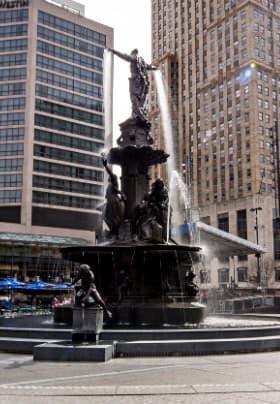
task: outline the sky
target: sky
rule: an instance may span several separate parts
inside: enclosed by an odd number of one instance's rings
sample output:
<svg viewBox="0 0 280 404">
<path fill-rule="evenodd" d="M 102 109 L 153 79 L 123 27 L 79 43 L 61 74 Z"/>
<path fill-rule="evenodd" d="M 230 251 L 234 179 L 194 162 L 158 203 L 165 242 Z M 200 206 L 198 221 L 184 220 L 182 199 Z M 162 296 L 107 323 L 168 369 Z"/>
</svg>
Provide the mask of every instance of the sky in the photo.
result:
<svg viewBox="0 0 280 404">
<path fill-rule="evenodd" d="M 147 63 L 151 63 L 151 41 L 150 37 L 151 33 L 151 0 L 79 0 L 77 1 L 85 5 L 85 15 L 86 17 L 114 28 L 114 48 L 124 53 L 130 53 L 132 49 L 138 48 L 140 55 L 144 58 Z M 119 131 L 118 125 L 129 117 L 131 112 L 128 84 L 129 70 L 129 64 L 115 56 L 114 58 L 114 88 L 113 93 L 114 97 L 113 110 L 114 117 L 113 122 L 114 139 L 120 135 L 115 131 Z"/>
</svg>

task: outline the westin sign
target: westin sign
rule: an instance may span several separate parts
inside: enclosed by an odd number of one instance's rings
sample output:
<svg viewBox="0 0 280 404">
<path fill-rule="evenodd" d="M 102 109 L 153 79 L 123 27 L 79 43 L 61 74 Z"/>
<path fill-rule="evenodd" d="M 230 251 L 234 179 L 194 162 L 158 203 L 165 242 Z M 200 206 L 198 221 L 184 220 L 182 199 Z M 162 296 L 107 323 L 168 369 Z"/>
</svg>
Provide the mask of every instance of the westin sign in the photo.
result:
<svg viewBox="0 0 280 404">
<path fill-rule="evenodd" d="M 29 0 L 0 0 L 0 9 L 6 8 L 11 9 L 9 8 L 14 8 L 25 7 L 29 5 Z"/>
</svg>

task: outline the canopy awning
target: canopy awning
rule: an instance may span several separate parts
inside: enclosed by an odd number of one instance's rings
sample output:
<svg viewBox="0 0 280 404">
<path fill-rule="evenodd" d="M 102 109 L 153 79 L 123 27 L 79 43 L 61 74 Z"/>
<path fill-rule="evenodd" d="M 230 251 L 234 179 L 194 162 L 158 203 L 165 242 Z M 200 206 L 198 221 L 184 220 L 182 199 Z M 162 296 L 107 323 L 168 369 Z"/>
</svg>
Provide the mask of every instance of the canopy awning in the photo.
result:
<svg viewBox="0 0 280 404">
<path fill-rule="evenodd" d="M 200 243 L 201 247 L 206 249 L 212 255 L 219 257 L 240 256 L 244 255 L 257 254 L 261 254 L 266 252 L 262 246 L 227 232 L 223 231 L 205 223 L 199 221 L 195 224 L 200 231 Z"/>
<path fill-rule="evenodd" d="M 80 238 L 49 235 L 44 235 L 28 234 L 18 233 L 0 232 L 0 243 L 9 243 L 22 244 L 53 245 L 57 245 L 58 247 L 62 246 L 83 245 L 88 245 L 89 243 L 85 240 Z"/>
</svg>

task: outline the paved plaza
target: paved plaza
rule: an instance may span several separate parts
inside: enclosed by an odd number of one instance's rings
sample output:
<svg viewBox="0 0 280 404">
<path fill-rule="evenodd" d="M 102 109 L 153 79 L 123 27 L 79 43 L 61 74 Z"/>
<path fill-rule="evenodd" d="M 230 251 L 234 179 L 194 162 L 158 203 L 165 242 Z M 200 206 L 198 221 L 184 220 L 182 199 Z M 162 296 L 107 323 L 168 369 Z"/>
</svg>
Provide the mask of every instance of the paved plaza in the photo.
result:
<svg viewBox="0 0 280 404">
<path fill-rule="evenodd" d="M 0 403 L 10 404 L 15 403 L 44 403 L 78 403 L 115 404 L 166 403 L 170 404 L 185 403 L 276 403 L 280 403 L 280 352 L 263 353 L 209 356 L 146 358 L 118 358 L 105 363 L 43 362 L 33 361 L 32 355 L 0 354 Z"/>
</svg>

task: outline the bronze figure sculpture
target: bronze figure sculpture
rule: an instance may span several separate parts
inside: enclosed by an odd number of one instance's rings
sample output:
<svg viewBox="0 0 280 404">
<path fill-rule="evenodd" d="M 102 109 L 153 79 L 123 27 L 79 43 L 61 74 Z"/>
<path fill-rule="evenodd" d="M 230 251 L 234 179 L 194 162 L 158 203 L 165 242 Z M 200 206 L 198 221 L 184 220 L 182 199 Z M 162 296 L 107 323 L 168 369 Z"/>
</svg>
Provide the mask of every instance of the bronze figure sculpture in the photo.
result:
<svg viewBox="0 0 280 404">
<path fill-rule="evenodd" d="M 108 166 L 103 154 L 102 161 L 104 166 L 109 176 L 109 182 L 106 191 L 105 197 L 107 201 L 104 211 L 104 220 L 108 227 L 110 231 L 109 235 L 112 239 L 112 237 L 118 238 L 118 234 L 119 228 L 124 219 L 125 207 L 125 197 L 123 193 L 119 190 L 118 179 L 117 177 Z"/>
<path fill-rule="evenodd" d="M 91 270 L 89 265 L 85 264 L 81 264 L 79 268 L 78 274 L 74 279 L 72 283 L 74 285 L 81 281 L 81 285 L 77 288 L 75 296 L 75 305 L 79 307 L 90 307 L 99 304 L 103 309 L 108 317 L 111 318 L 112 316 L 111 312 L 107 308 L 105 303 L 98 291 L 95 284 L 95 278 L 94 274 Z"/>
<path fill-rule="evenodd" d="M 141 56 L 139 56 L 137 48 L 131 51 L 130 55 L 117 51 L 113 49 L 109 49 L 113 54 L 130 63 L 131 76 L 129 79 L 129 84 L 130 96 L 132 104 L 132 118 L 139 119 L 142 121 L 147 121 L 146 113 L 147 115 L 146 106 L 146 98 L 148 93 L 149 85 L 149 80 L 147 72 L 149 70 L 155 70 L 158 68 L 150 64 L 147 64 Z"/>
</svg>

